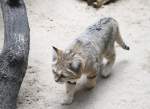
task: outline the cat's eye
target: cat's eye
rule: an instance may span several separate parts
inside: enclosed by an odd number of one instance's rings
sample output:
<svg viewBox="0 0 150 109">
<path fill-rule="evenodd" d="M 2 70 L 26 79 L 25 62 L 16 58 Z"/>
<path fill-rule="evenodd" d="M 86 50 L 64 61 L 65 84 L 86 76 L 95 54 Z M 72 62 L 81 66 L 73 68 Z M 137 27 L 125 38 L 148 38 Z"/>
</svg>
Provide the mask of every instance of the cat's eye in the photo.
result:
<svg viewBox="0 0 150 109">
<path fill-rule="evenodd" d="M 53 74 L 58 76 L 57 72 L 54 70 L 52 70 L 52 72 Z"/>
<path fill-rule="evenodd" d="M 66 78 L 66 76 L 62 74 L 61 75 L 61 76 L 59 77 Z"/>
<path fill-rule="evenodd" d="M 76 77 L 70 77 L 70 79 L 76 79 Z"/>
<path fill-rule="evenodd" d="M 51 71 L 54 73 L 56 73 L 56 71 L 54 70 Z"/>
</svg>

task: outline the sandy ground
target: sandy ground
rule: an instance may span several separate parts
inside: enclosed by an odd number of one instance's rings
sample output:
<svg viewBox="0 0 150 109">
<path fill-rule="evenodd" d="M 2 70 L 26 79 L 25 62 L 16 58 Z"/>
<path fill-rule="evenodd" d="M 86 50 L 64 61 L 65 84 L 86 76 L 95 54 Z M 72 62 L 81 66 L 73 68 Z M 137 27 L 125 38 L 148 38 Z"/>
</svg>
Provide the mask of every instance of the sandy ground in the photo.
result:
<svg viewBox="0 0 150 109">
<path fill-rule="evenodd" d="M 28 70 L 21 88 L 17 103 L 18 109 L 150 109 L 150 62 L 150 35 L 150 0 L 121 0 L 117 2 L 103 7 L 98 10 L 88 6 L 85 2 L 82 2 L 78 0 L 26 0 L 26 4 L 28 13 L 31 31 L 31 47 L 29 61 L 29 65 Z M 58 47 L 63 49 L 89 25 L 93 23 L 104 16 L 114 17 L 119 23 L 122 35 L 126 43 L 130 46 L 131 50 L 129 52 L 117 47 L 117 57 L 116 62 L 113 68 L 112 75 L 107 79 L 103 79 L 99 78 L 97 81 L 97 86 L 93 90 L 89 91 L 84 89 L 84 82 L 80 82 L 78 86 L 76 95 L 75 96 L 75 100 L 73 104 L 69 106 L 65 106 L 59 105 L 64 96 L 64 86 L 55 83 L 51 71 L 51 45 L 54 45 Z M 0 17 L 0 48 L 2 48 L 3 36 L 3 28 L 2 17 Z"/>
</svg>

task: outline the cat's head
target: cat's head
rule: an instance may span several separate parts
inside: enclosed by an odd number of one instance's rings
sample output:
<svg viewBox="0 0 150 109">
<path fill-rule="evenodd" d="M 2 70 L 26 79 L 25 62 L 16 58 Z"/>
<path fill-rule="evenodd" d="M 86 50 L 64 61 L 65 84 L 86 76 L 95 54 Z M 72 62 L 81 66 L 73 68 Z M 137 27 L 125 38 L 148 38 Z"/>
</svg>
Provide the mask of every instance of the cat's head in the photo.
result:
<svg viewBox="0 0 150 109">
<path fill-rule="evenodd" d="M 69 81 L 74 81 L 80 77 L 81 75 L 81 69 L 82 65 L 81 60 L 78 56 L 71 51 L 69 50 L 70 51 L 66 50 L 68 51 L 63 51 L 55 47 L 52 47 L 53 51 L 52 60 L 52 71 L 54 75 L 55 81 L 59 83 L 63 83 Z"/>
</svg>

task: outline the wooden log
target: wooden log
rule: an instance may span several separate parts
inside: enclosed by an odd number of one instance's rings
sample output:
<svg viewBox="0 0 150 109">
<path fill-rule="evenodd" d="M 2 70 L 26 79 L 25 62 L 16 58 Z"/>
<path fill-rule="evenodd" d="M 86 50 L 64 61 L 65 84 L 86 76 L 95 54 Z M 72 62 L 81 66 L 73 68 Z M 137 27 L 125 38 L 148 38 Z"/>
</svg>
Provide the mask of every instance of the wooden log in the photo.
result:
<svg viewBox="0 0 150 109">
<path fill-rule="evenodd" d="M 28 63 L 28 59 L 30 40 L 30 32 L 26 10 L 25 4 L 23 0 L 8 0 L 10 1 L 4 0 L 0 0 L 3 17 L 4 25 L 4 44 L 3 49 L 0 55 L 0 109 L 16 109 L 16 102 L 17 98 L 23 79 L 25 75 Z"/>
</svg>

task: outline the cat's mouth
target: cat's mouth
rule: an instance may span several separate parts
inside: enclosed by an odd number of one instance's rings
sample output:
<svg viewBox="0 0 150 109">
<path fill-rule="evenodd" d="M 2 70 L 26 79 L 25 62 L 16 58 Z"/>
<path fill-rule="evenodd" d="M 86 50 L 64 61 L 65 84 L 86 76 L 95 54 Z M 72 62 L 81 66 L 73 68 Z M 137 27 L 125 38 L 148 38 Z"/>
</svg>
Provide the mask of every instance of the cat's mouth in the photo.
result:
<svg viewBox="0 0 150 109">
<path fill-rule="evenodd" d="M 60 81 L 59 79 L 59 81 L 55 80 L 56 83 L 61 84 L 66 83 L 64 81 Z"/>
<path fill-rule="evenodd" d="M 64 84 L 65 82 L 58 81 L 57 83 L 60 84 Z"/>
<path fill-rule="evenodd" d="M 66 83 L 60 79 L 62 78 L 57 78 L 59 79 L 55 79 L 55 82 L 61 84 Z"/>
</svg>

